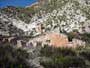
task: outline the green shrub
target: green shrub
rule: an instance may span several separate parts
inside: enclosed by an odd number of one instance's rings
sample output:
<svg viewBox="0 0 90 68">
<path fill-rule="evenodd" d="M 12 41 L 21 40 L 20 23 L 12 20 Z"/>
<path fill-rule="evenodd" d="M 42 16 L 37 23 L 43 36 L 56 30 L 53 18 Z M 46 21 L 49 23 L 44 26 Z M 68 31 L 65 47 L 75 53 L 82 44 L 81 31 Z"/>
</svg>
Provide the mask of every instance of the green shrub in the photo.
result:
<svg viewBox="0 0 90 68">
<path fill-rule="evenodd" d="M 9 45 L 3 44 L 5 45 L 1 44 L 0 47 L 0 68 L 28 68 L 29 66 L 27 62 L 25 61 L 29 58 L 29 54 L 24 50 L 20 49 L 16 49 Z"/>
<path fill-rule="evenodd" d="M 42 65 L 46 68 L 50 68 L 48 67 L 53 68 L 71 68 L 69 67 L 74 68 L 85 68 L 86 64 L 85 66 L 85 62 L 82 58 L 74 56 L 75 57 L 69 56 L 65 57 L 55 57 L 50 61 L 47 62 L 43 61 L 41 62 L 41 66 Z"/>
<path fill-rule="evenodd" d="M 90 61 L 90 50 L 84 50 L 80 52 L 80 55 L 85 58 L 85 59 Z"/>
<path fill-rule="evenodd" d="M 80 55 L 80 52 L 81 50 L 66 48 L 56 48 L 48 46 L 46 46 L 42 48 L 41 51 L 41 56 L 43 57 L 47 57 L 45 59 L 40 61 L 40 64 L 46 68 L 71 68 L 69 67 L 74 68 L 86 68 L 87 64 L 86 66 L 86 59 L 84 57 L 87 56 L 86 58 L 88 57 L 89 59 L 89 54 L 87 53 L 85 53 L 85 56 L 82 55 L 83 51 Z M 49 61 L 44 61 L 47 60 Z"/>
<path fill-rule="evenodd" d="M 46 46 L 42 48 L 41 51 L 41 55 L 44 56 L 49 57 L 62 56 L 75 56 L 76 55 L 75 51 L 69 48 L 56 48 L 48 46 Z"/>
</svg>

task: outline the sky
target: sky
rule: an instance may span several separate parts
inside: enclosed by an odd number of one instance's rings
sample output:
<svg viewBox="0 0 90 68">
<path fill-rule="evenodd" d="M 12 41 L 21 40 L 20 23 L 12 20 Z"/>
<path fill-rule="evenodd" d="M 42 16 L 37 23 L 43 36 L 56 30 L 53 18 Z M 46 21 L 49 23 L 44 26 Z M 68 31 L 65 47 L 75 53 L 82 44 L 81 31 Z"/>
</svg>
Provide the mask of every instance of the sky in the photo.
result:
<svg viewBox="0 0 90 68">
<path fill-rule="evenodd" d="M 24 7 L 30 5 L 38 0 L 0 0 L 0 8 L 2 8 L 8 6 L 17 6 Z"/>
</svg>

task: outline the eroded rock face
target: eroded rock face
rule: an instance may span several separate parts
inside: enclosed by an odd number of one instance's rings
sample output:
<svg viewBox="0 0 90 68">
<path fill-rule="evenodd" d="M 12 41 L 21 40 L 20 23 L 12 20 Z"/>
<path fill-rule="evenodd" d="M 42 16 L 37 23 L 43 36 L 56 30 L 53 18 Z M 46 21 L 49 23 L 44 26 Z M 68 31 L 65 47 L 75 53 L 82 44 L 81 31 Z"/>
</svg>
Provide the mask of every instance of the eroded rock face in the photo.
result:
<svg viewBox="0 0 90 68">
<path fill-rule="evenodd" d="M 35 46 L 36 46 L 38 42 L 42 43 L 42 46 L 47 45 L 54 47 L 68 47 L 75 48 L 79 46 L 85 46 L 85 42 L 81 40 L 77 39 L 72 39 L 72 41 L 69 41 L 67 36 L 66 35 L 54 32 L 50 32 L 50 33 L 43 34 L 42 36 L 39 36 L 35 38 L 29 40 L 29 43 L 28 41 L 27 45 L 31 43 Z"/>
<path fill-rule="evenodd" d="M 50 4 L 45 7 L 47 9 L 46 11 L 41 8 L 40 12 L 40 16 L 37 15 L 39 14 L 36 14 L 33 16 L 32 17 L 28 24 L 27 24 L 23 21 L 21 19 L 15 18 L 13 16 L 11 17 L 8 13 L 8 15 L 0 13 L 0 24 L 1 28 L 0 30 L 0 34 L 5 35 L 3 34 L 7 35 L 10 34 L 14 36 L 22 36 L 20 35 L 32 36 L 33 34 L 34 38 L 32 40 L 31 38 L 27 44 L 27 46 L 29 42 L 31 42 L 36 45 L 37 42 L 42 42 L 43 46 L 44 44 L 48 44 L 55 47 L 66 47 L 70 45 L 71 46 L 75 45 L 75 46 L 80 44 L 81 43 L 77 44 L 74 44 L 76 43 L 72 41 L 70 42 L 68 41 L 68 37 L 64 35 L 60 34 L 60 32 L 67 33 L 73 32 L 76 31 L 80 33 L 90 33 L 90 9 L 89 4 L 86 4 L 85 0 L 58 0 L 54 1 L 56 0 L 49 0 Z M 44 28 L 43 30 L 42 28 L 42 24 Z M 57 31 L 59 33 L 56 33 Z M 54 32 L 55 30 L 56 32 Z M 42 34 L 43 33 L 45 34 Z"/>
<path fill-rule="evenodd" d="M 54 46 L 55 47 L 66 47 L 69 42 L 67 36 L 63 35 L 64 34 L 55 33 L 51 33 L 46 35 L 47 36 L 47 40 L 50 40 L 50 45 Z"/>
<path fill-rule="evenodd" d="M 51 4 L 49 6 L 48 4 L 45 6 L 43 7 L 47 10 L 43 10 L 43 8 L 40 8 L 42 9 L 38 12 L 40 13 L 37 13 L 31 17 L 30 22 L 29 20 L 27 25 L 26 22 L 18 18 L 18 13 L 17 15 L 8 14 L 8 16 L 4 14 L 0 13 L 1 24 L 5 22 L 5 21 L 10 23 L 10 25 L 11 23 L 13 28 L 14 26 L 14 30 L 19 36 L 19 32 L 18 34 L 19 31 L 22 35 L 22 33 L 24 34 L 25 32 L 25 35 L 29 35 L 33 33 L 33 35 L 37 34 L 39 32 L 33 29 L 37 29 L 38 28 L 40 33 L 41 31 L 40 27 L 39 29 L 37 24 L 39 23 L 43 23 L 42 24 L 44 27 L 43 31 L 45 32 L 46 31 L 55 31 L 55 30 L 59 32 L 59 31 L 64 32 L 68 32 L 66 33 L 72 32 L 76 30 L 80 33 L 86 33 L 84 32 L 90 33 L 90 27 L 87 26 L 90 26 L 90 9 L 89 5 L 90 6 L 89 4 L 86 4 L 85 0 L 56 0 L 54 3 L 54 0 L 49 0 L 49 2 L 46 0 L 44 1 L 47 3 Z M 11 31 L 10 32 L 12 31 L 8 30 L 7 31 L 8 25 L 6 29 L 6 27 L 5 25 L 2 29 L 4 28 L 6 31 L 3 32 L 2 30 L 3 35 L 4 34 L 7 33 L 5 34 L 10 34 L 7 32 Z M 23 13 L 19 13 L 22 15 L 23 15 Z M 27 18 L 23 18 L 26 20 L 27 20 Z M 88 22 L 89 24 L 85 24 Z M 43 0 L 39 0 L 42 1 L 44 2 Z M 5 23 L 6 25 L 8 24 L 6 23 Z M 14 8 L 13 11 L 15 10 Z M 30 18 L 29 16 L 28 19 Z M 15 31 L 16 30 L 17 28 L 17 31 Z M 13 16 L 15 15 L 15 17 Z M 13 34 L 13 31 L 12 32 Z"/>
</svg>

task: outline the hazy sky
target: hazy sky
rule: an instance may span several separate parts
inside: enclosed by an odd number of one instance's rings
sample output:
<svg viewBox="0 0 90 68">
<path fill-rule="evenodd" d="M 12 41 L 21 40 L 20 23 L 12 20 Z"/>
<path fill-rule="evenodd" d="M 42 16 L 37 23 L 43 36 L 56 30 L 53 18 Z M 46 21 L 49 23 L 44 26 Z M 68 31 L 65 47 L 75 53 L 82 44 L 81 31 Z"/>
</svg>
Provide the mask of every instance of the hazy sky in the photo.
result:
<svg viewBox="0 0 90 68">
<path fill-rule="evenodd" d="M 30 5 L 38 0 L 0 0 L 0 8 L 8 6 L 21 6 L 22 7 Z"/>
</svg>

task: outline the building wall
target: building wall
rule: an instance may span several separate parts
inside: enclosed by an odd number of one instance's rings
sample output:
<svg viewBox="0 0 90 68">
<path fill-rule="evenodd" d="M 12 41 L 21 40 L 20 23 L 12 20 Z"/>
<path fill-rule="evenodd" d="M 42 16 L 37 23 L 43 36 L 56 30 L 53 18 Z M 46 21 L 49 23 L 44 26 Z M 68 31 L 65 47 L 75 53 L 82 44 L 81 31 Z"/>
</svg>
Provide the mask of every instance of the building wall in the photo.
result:
<svg viewBox="0 0 90 68">
<path fill-rule="evenodd" d="M 55 47 L 66 47 L 69 42 L 67 37 L 64 35 L 57 33 L 49 33 L 51 34 L 47 34 L 47 39 L 50 40 L 50 45 L 54 46 Z"/>
</svg>

